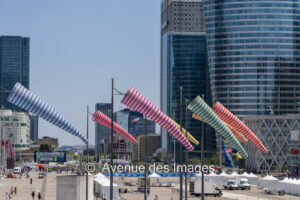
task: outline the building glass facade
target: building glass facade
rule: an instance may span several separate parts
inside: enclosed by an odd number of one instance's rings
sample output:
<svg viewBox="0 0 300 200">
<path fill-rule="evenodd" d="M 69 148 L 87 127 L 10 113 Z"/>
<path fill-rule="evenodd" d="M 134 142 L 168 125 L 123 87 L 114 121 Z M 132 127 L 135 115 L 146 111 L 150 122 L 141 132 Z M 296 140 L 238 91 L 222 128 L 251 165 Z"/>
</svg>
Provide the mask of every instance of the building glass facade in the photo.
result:
<svg viewBox="0 0 300 200">
<path fill-rule="evenodd" d="M 110 129 L 97 123 L 95 123 L 95 151 L 96 155 L 103 153 L 108 153 L 109 150 L 108 150 L 110 138 L 109 138 L 111 131 Z M 95 106 L 95 111 L 99 110 L 100 111 L 110 118 L 111 118 L 111 103 L 97 103 Z"/>
<path fill-rule="evenodd" d="M 29 68 L 30 42 L 29 38 L 25 38 L 17 36 L 0 36 L 0 96 L 0 107 L 4 107 L 6 109 L 10 109 L 14 111 L 23 111 L 22 109 L 8 102 L 7 99 L 10 93 L 11 88 L 12 89 L 16 82 L 20 82 L 24 87 L 29 88 Z"/>
<path fill-rule="evenodd" d="M 286 113 L 292 113 L 299 112 L 300 86 L 300 1 L 294 0 L 281 0 L 271 1 L 249 0 L 226 0 L 222 1 L 212 0 L 211 1 L 205 0 L 204 3 L 208 55 L 212 92 L 213 101 L 219 101 L 232 112 L 240 117 L 244 117 L 250 115 L 260 115 L 269 114 L 271 107 L 273 113 L 278 115 Z"/>
</svg>

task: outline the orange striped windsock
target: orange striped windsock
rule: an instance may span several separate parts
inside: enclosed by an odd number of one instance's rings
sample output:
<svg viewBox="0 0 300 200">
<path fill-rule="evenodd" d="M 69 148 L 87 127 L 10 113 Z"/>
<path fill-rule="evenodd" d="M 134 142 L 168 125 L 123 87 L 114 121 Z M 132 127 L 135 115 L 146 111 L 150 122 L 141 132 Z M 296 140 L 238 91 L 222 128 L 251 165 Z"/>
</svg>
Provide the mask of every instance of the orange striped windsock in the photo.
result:
<svg viewBox="0 0 300 200">
<path fill-rule="evenodd" d="M 219 118 L 223 121 L 230 125 L 236 129 L 245 136 L 259 148 L 262 152 L 266 152 L 268 151 L 267 149 L 256 135 L 240 120 L 228 110 L 219 102 L 217 102 L 213 105 L 212 109 Z"/>
<path fill-rule="evenodd" d="M 227 126 L 237 139 L 243 143 L 246 143 L 247 141 L 247 139 L 235 129 L 235 128 L 224 122 L 225 125 Z M 202 121 L 203 121 L 203 119 L 194 113 L 193 113 L 192 117 L 195 119 Z"/>
</svg>

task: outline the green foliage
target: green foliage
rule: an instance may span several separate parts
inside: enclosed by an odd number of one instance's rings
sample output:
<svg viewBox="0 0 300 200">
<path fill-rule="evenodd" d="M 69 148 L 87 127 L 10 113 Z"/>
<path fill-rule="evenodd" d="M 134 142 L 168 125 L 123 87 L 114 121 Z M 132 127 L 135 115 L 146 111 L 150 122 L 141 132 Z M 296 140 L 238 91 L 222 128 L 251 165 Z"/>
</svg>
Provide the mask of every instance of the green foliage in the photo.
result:
<svg viewBox="0 0 300 200">
<path fill-rule="evenodd" d="M 162 160 L 162 152 L 158 152 L 156 157 L 156 161 L 159 162 L 163 161 Z"/>
</svg>

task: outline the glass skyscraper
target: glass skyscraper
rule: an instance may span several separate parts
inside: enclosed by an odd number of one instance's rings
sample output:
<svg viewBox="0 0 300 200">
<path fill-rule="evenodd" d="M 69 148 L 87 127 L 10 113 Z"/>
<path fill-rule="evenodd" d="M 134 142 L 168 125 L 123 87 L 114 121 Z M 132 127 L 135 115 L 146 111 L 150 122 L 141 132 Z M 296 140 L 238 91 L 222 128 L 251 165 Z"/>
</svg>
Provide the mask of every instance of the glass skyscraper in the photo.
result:
<svg viewBox="0 0 300 200">
<path fill-rule="evenodd" d="M 296 0 L 280 0 L 272 1 L 250 0 L 225 0 L 221 1 L 213 0 L 205 0 L 204 3 L 208 56 L 213 101 L 219 101 L 226 107 L 234 113 L 241 117 L 252 115 L 260 115 L 272 113 L 277 114 L 292 113 L 299 112 L 300 86 L 300 1 Z"/>
<path fill-rule="evenodd" d="M 198 0 L 191 1 L 189 0 L 163 0 L 161 6 L 161 81 L 161 110 L 180 124 L 180 87 L 183 86 L 183 97 L 191 101 L 197 96 L 204 94 L 207 104 L 211 103 L 206 47 L 206 38 L 204 30 L 202 1 Z M 201 122 L 191 118 L 192 113 L 188 111 L 187 124 L 185 121 L 185 103 L 183 100 L 183 127 L 187 129 L 194 137 L 200 141 L 201 137 Z M 173 155 L 174 149 L 174 141 L 172 136 L 162 129 L 162 144 L 163 154 L 165 158 L 174 159 Z M 208 127 L 206 127 L 205 134 L 205 149 L 207 152 L 214 153 L 216 144 L 214 132 Z M 200 145 L 197 145 L 194 152 L 200 149 Z M 175 147 L 179 153 L 178 143 Z M 178 155 L 175 155 L 177 161 Z"/>
<path fill-rule="evenodd" d="M 16 82 L 20 82 L 24 87 L 29 88 L 29 68 L 30 42 L 29 38 L 27 38 L 16 36 L 0 36 L 0 107 L 4 107 L 6 109 L 10 109 L 14 111 L 22 111 L 22 109 L 8 102 L 7 99 L 9 95 L 11 90 Z"/>
</svg>

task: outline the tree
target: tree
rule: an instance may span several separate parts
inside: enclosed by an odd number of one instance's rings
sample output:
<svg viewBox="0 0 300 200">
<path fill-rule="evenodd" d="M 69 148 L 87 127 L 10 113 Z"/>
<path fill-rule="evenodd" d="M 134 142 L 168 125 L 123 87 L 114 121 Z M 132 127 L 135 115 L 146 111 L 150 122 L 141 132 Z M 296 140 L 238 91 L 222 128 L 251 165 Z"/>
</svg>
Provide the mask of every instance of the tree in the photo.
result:
<svg viewBox="0 0 300 200">
<path fill-rule="evenodd" d="M 158 152 L 156 156 L 156 160 L 157 162 L 161 162 L 162 160 L 162 152 Z"/>
</svg>

